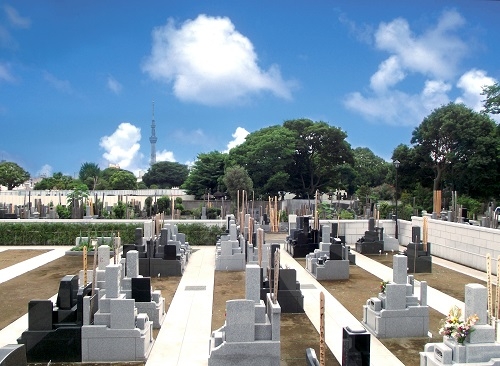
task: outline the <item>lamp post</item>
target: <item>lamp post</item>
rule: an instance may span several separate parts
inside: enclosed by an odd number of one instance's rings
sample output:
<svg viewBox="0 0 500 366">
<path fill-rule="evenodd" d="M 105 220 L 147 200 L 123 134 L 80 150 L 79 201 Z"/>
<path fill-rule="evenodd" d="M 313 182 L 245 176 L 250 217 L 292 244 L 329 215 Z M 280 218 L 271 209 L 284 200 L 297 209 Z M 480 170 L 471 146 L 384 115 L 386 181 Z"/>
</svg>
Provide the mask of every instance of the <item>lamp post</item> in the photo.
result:
<svg viewBox="0 0 500 366">
<path fill-rule="evenodd" d="M 395 211 L 396 215 L 395 220 L 396 218 L 395 225 L 395 238 L 398 239 L 398 191 L 398 169 L 400 165 L 400 164 L 399 160 L 394 160 L 393 163 L 394 166 L 396 171 L 395 188 Z"/>
</svg>

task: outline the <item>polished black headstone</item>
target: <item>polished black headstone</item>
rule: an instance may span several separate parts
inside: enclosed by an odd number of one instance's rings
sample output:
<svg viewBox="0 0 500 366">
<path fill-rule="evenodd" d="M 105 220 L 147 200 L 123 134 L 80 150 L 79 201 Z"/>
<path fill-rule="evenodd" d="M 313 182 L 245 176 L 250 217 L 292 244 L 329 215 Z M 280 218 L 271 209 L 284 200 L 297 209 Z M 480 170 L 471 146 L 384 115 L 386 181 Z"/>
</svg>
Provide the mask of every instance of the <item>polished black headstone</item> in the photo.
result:
<svg viewBox="0 0 500 366">
<path fill-rule="evenodd" d="M 370 366 L 370 333 L 363 328 L 357 329 L 352 329 L 344 326 L 342 340 L 343 340 L 342 357 L 342 366 Z"/>
<path fill-rule="evenodd" d="M 333 260 L 341 260 L 345 258 L 343 258 L 344 246 L 340 244 L 331 244 L 330 247 L 330 259 Z"/>
<path fill-rule="evenodd" d="M 81 362 L 81 349 L 82 345 L 81 334 L 81 326 L 65 326 L 53 330 L 43 331 L 25 331 L 17 341 L 26 346 L 26 355 L 28 363 L 41 362 Z"/>
<path fill-rule="evenodd" d="M 163 246 L 163 259 L 168 260 L 176 260 L 177 258 L 177 249 L 176 245 L 167 245 Z"/>
<path fill-rule="evenodd" d="M 338 236 L 338 223 L 332 223 L 331 226 L 331 237 L 334 238 Z M 324 238 L 323 241 L 325 241 Z"/>
<path fill-rule="evenodd" d="M 151 277 L 138 277 L 131 279 L 132 293 L 132 298 L 137 302 L 151 302 Z"/>
</svg>

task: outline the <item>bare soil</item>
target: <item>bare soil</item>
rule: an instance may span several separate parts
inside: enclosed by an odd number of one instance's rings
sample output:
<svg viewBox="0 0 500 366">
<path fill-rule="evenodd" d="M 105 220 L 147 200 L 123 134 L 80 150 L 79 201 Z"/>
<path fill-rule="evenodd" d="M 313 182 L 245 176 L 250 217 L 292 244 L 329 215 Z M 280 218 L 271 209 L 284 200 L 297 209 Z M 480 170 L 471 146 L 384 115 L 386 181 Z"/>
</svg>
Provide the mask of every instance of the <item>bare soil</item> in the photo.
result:
<svg viewBox="0 0 500 366">
<path fill-rule="evenodd" d="M 82 265 L 82 258 L 77 256 L 65 256 L 4 283 L 0 284 L 0 292 L 3 296 L 0 305 L 0 330 L 27 312 L 28 302 L 32 299 L 46 299 L 57 293 L 60 279 L 65 275 L 78 273 Z M 304 365 L 305 359 L 305 348 L 314 347 L 319 356 L 318 333 L 305 314 L 282 314 L 281 327 L 281 366 Z M 322 285 L 349 311 L 359 320 L 362 320 L 362 307 L 370 297 L 376 296 L 380 288 L 380 279 L 355 265 L 350 265 L 350 279 L 338 281 L 321 281 Z M 244 297 L 244 272 L 228 272 L 216 271 L 213 304 L 212 329 L 215 330 L 224 324 L 226 300 Z M 439 322 L 445 316 L 430 308 L 430 318 L 429 329 L 434 338 L 415 338 L 381 339 L 382 343 L 407 366 L 419 366 L 419 353 L 427 342 L 439 342 L 443 338 L 438 335 Z M 415 274 L 415 278 L 420 281 L 426 280 L 428 285 L 460 300 L 464 301 L 464 286 L 469 283 L 485 283 L 479 280 L 440 266 L 433 264 L 433 274 Z M 153 289 L 161 290 L 168 309 L 180 281 L 181 277 L 167 277 L 165 278 L 152 278 Z M 0 253 L 0 263 L 12 263 L 7 266 L 27 259 L 45 251 L 29 250 L 10 250 Z M 375 255 L 370 257 L 392 268 L 392 252 L 385 255 Z M 266 241 L 279 242 L 285 238 L 284 234 L 266 234 Z M 326 360 L 328 365 L 341 365 L 327 348 Z M 143 366 L 144 362 L 112 363 L 115 366 Z M 53 366 L 73 366 L 79 364 L 71 363 L 52 363 Z M 84 364 L 94 366 L 110 366 L 110 363 Z M 299 259 L 298 263 L 305 264 L 304 259 Z M 35 366 L 46 364 L 31 364 Z"/>
</svg>

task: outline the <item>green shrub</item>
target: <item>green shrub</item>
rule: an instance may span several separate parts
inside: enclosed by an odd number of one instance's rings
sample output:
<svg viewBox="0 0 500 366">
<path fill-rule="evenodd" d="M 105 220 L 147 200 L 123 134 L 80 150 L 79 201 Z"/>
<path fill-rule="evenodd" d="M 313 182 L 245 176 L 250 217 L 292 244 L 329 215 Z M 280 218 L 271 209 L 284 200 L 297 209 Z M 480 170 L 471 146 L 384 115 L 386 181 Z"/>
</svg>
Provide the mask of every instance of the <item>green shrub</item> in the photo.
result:
<svg viewBox="0 0 500 366">
<path fill-rule="evenodd" d="M 142 227 L 142 223 L 79 223 L 67 222 L 69 223 L 53 222 L 38 222 L 34 223 L 0 223 L 0 245 L 74 245 L 76 237 L 85 236 L 90 232 L 95 237 L 108 237 L 120 235 L 122 243 L 133 243 L 135 239 L 135 227 Z"/>
<path fill-rule="evenodd" d="M 188 241 L 190 245 L 215 245 L 218 236 L 225 232 L 225 227 L 213 226 L 207 226 L 203 224 L 178 224 L 178 231 L 186 235 L 186 241 Z"/>
</svg>

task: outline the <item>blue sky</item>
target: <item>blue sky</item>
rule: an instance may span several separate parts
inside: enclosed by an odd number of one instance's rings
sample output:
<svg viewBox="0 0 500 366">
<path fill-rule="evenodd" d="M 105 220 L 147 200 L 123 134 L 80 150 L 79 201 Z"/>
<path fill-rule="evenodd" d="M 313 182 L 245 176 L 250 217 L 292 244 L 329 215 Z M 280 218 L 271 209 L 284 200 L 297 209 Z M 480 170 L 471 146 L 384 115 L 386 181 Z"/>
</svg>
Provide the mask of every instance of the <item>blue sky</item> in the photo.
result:
<svg viewBox="0 0 500 366">
<path fill-rule="evenodd" d="M 192 163 L 200 152 L 226 151 L 242 141 L 247 134 L 289 119 L 304 118 L 326 122 L 345 131 L 352 147 L 366 147 L 388 161 L 396 145 L 410 143 L 411 133 L 432 110 L 451 101 L 461 102 L 479 111 L 482 106 L 481 86 L 500 81 L 500 1 L 455 1 L 299 1 L 287 0 L 261 1 L 130 1 L 116 0 L 59 1 L 19 0 L 0 3 L 0 160 L 15 161 L 34 176 L 59 172 L 75 176 L 84 162 L 95 162 L 105 169 L 111 162 L 136 173 L 149 167 L 152 108 L 153 99 L 157 141 L 157 161 L 163 160 Z"/>
</svg>

